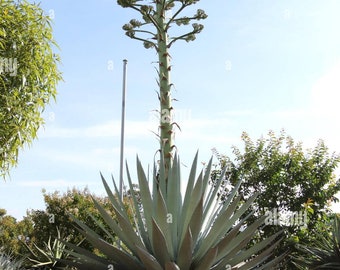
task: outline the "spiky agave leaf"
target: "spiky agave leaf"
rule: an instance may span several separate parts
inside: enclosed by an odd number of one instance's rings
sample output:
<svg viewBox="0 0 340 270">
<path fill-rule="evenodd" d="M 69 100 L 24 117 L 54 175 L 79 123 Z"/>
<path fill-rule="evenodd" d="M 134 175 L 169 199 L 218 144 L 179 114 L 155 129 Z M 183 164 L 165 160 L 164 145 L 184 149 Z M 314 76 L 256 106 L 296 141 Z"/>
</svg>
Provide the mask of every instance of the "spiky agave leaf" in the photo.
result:
<svg viewBox="0 0 340 270">
<path fill-rule="evenodd" d="M 6 253 L 3 249 L 3 247 L 0 247 L 0 269 L 3 270 L 17 270 L 22 269 L 23 261 L 23 259 L 20 259 L 20 260 L 13 257 L 12 254 L 10 254 Z"/>
<path fill-rule="evenodd" d="M 309 269 L 340 269 L 340 217 L 336 216 L 335 215 L 333 223 L 332 234 L 327 237 L 323 235 L 319 234 L 319 239 L 315 241 L 315 245 L 310 247 L 305 246 L 301 245 L 297 245 L 298 249 L 305 253 L 304 258 L 298 257 L 293 258 L 293 263 L 300 269 L 304 269 L 306 266 Z"/>
<path fill-rule="evenodd" d="M 236 193 L 242 181 L 235 186 L 224 203 L 220 203 L 218 190 L 224 178 L 219 179 L 215 186 L 208 186 L 212 162 L 211 159 L 205 170 L 196 177 L 197 163 L 197 152 L 191 168 L 184 198 L 183 199 L 180 190 L 180 161 L 177 155 L 168 171 L 168 178 L 165 178 L 164 159 L 161 158 L 159 168 L 154 168 L 152 193 L 149 187 L 149 183 L 140 161 L 137 156 L 137 172 L 140 191 L 140 203 L 134 191 L 131 193 L 134 212 L 134 219 L 130 220 L 126 210 L 119 196 L 114 195 L 103 176 L 102 181 L 115 212 L 117 219 L 113 219 L 97 201 L 93 200 L 101 215 L 108 226 L 119 238 L 123 244 L 120 248 L 106 242 L 92 230 L 80 221 L 73 217 L 86 239 L 106 257 L 101 257 L 95 265 L 97 257 L 93 256 L 79 248 L 73 249 L 72 255 L 73 261 L 80 269 L 107 269 L 108 265 L 114 265 L 115 270 L 133 269 L 164 270 L 162 269 L 201 270 L 209 269 L 218 270 L 225 270 L 228 265 L 237 269 L 272 269 L 283 258 L 279 257 L 272 260 L 268 260 L 273 249 L 277 246 L 278 233 L 247 249 L 247 245 L 251 240 L 255 232 L 264 224 L 265 216 L 261 217 L 243 230 L 240 230 L 250 216 L 243 217 L 256 198 L 257 193 L 244 203 L 240 201 L 241 197 Z M 134 189 L 129 170 L 127 165 L 127 177 L 130 189 Z M 120 194 L 114 181 L 115 193 Z"/>
<path fill-rule="evenodd" d="M 65 259 L 70 255 L 65 252 L 65 243 L 62 243 L 67 239 L 62 237 L 59 228 L 57 228 L 57 235 L 53 241 L 51 235 L 48 240 L 44 247 L 40 247 L 33 243 L 33 247 L 32 248 L 24 242 L 23 243 L 31 255 L 27 258 L 31 265 L 32 269 L 39 269 L 43 267 L 45 268 L 43 269 L 57 268 L 64 265 L 60 262 L 61 259 Z M 79 245 L 81 243 L 81 242 L 77 244 Z"/>
</svg>

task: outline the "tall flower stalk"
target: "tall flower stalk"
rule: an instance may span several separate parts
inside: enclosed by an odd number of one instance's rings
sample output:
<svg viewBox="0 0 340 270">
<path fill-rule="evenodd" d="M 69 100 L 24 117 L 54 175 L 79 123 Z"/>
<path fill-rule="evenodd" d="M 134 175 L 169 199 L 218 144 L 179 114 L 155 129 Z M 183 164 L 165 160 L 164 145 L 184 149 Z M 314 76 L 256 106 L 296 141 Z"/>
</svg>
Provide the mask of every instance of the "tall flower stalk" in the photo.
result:
<svg viewBox="0 0 340 270">
<path fill-rule="evenodd" d="M 117 0 L 118 4 L 124 8 L 131 8 L 142 14 L 142 20 L 131 19 L 129 23 L 125 24 L 123 27 L 129 37 L 143 42 L 145 48 L 151 48 L 155 49 L 158 55 L 158 78 L 157 82 L 159 87 L 158 97 L 160 102 L 159 119 L 160 117 L 159 134 L 161 155 L 163 155 L 165 163 L 166 171 L 168 171 L 172 161 L 174 144 L 173 141 L 173 127 L 178 124 L 173 122 L 172 115 L 173 108 L 172 106 L 171 89 L 172 85 L 170 77 L 171 70 L 170 59 L 170 55 L 169 51 L 172 45 L 178 40 L 192 41 L 196 39 L 196 34 L 200 33 L 203 29 L 203 25 L 195 22 L 207 18 L 207 16 L 204 11 L 200 9 L 191 17 L 181 16 L 182 11 L 188 7 L 197 3 L 200 0 L 154 0 L 150 1 L 144 0 Z M 175 23 L 177 26 L 188 25 L 192 22 L 192 29 L 181 35 L 172 37 L 168 34 L 170 29 Z"/>
</svg>

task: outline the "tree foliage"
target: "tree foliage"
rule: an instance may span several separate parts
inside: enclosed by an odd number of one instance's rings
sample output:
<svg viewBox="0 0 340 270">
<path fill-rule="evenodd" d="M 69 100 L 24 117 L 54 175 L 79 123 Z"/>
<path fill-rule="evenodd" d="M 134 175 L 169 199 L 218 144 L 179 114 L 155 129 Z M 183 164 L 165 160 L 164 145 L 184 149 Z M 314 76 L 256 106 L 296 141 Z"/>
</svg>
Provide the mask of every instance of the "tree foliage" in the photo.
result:
<svg viewBox="0 0 340 270">
<path fill-rule="evenodd" d="M 52 193 L 43 192 L 46 208 L 42 210 L 28 210 L 26 216 L 19 222 L 13 217 L 7 214 L 6 209 L 0 209 L 0 245 L 5 253 L 12 254 L 16 257 L 23 257 L 32 258 L 32 250 L 35 254 L 34 260 L 42 262 L 46 261 L 46 254 L 58 251 L 50 248 L 56 246 L 48 243 L 55 243 L 57 238 L 64 239 L 71 243 L 76 244 L 89 250 L 98 253 L 88 242 L 82 241 L 84 237 L 75 227 L 70 220 L 70 214 L 81 220 L 98 233 L 103 239 L 113 242 L 118 242 L 114 234 L 114 239 L 109 239 L 107 234 L 100 228 L 109 229 L 105 224 L 93 202 L 93 198 L 102 204 L 106 211 L 115 219 L 113 208 L 107 197 L 98 196 L 90 193 L 87 188 L 81 190 L 74 188 L 64 193 L 56 191 Z M 132 220 L 131 204 L 131 190 L 127 190 L 124 194 L 124 204 Z M 32 267 L 32 262 L 26 259 L 23 265 Z M 133 193 L 139 195 L 138 187 L 134 186 Z M 96 223 L 92 217 L 100 221 L 100 224 Z"/>
<path fill-rule="evenodd" d="M 115 217 L 112 206 L 107 197 L 96 196 L 96 195 L 90 193 L 87 188 L 80 190 L 74 188 L 65 193 L 61 193 L 57 191 L 49 194 L 45 192 L 43 194 L 46 206 L 46 210 L 31 210 L 28 214 L 34 224 L 34 230 L 36 242 L 38 246 L 43 246 L 44 242 L 47 242 L 50 236 L 55 237 L 58 235 L 58 229 L 62 237 L 67 237 L 69 242 L 76 244 L 82 242 L 83 237 L 73 225 L 70 216 L 70 214 L 83 221 L 91 228 L 92 228 L 106 240 L 117 241 L 117 239 L 108 239 L 106 234 L 104 233 L 99 224 L 96 223 L 93 218 L 97 220 L 103 221 L 98 211 L 93 202 L 93 198 L 102 204 L 109 214 Z M 80 246 L 93 251 L 93 247 L 86 242 L 80 244 Z M 124 195 L 124 202 L 128 210 L 129 208 L 129 198 Z M 108 227 L 104 227 L 105 229 L 109 229 Z"/>
<path fill-rule="evenodd" d="M 15 256 L 21 255 L 25 253 L 25 247 L 21 244 L 23 241 L 29 243 L 32 239 L 28 236 L 32 236 L 33 228 L 33 224 L 31 220 L 27 217 L 20 221 L 17 221 L 13 216 L 7 215 L 7 211 L 4 209 L 0 209 L 0 245 L 1 251 L 7 254 L 12 254 Z"/>
<path fill-rule="evenodd" d="M 252 209 L 255 213 L 255 217 L 264 214 L 268 214 L 268 224 L 258 236 L 258 241 L 264 237 L 285 228 L 286 238 L 277 251 L 278 255 L 290 248 L 292 253 L 299 252 L 295 248 L 295 244 L 299 242 L 308 245 L 314 241 L 316 233 L 322 231 L 322 223 L 329 222 L 330 204 L 339 200 L 334 196 L 340 189 L 340 182 L 335 175 L 335 170 L 340 160 L 337 154 L 330 154 L 323 141 L 319 141 L 314 149 L 304 151 L 301 143 L 295 143 L 283 130 L 278 137 L 273 132 L 269 132 L 268 137 L 259 139 L 254 143 L 246 132 L 242 134 L 242 139 L 245 145 L 244 152 L 233 146 L 234 159 L 213 150 L 219 161 L 215 166 L 215 170 L 212 175 L 211 182 L 215 183 L 219 176 L 222 168 L 226 166 L 225 185 L 220 191 L 222 200 L 229 190 L 239 179 L 243 179 L 243 183 L 239 191 L 244 201 L 255 192 L 260 193 Z M 288 269 L 294 269 L 294 265 L 288 264 Z"/>
<path fill-rule="evenodd" d="M 0 3 L 0 34 L 0 174 L 3 178 L 8 174 L 11 167 L 17 165 L 18 155 L 19 149 L 26 144 L 30 144 L 37 136 L 37 130 L 44 123 L 41 114 L 45 107 L 50 101 L 51 98 L 55 99 L 57 82 L 61 80 L 61 76 L 58 70 L 57 65 L 59 58 L 52 51 L 54 44 L 50 18 L 44 15 L 43 11 L 39 6 L 25 2 L 10 0 L 2 0 Z"/>
</svg>

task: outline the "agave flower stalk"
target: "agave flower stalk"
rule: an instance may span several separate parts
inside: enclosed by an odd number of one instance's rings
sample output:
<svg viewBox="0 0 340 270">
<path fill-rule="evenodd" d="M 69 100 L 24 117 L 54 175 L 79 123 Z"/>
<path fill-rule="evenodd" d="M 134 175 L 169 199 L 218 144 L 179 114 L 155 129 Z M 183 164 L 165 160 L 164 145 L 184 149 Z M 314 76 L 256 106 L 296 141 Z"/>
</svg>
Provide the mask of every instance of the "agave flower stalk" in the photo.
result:
<svg viewBox="0 0 340 270">
<path fill-rule="evenodd" d="M 95 204 L 111 231 L 105 230 L 108 236 L 116 234 L 123 243 L 122 249 L 104 240 L 85 224 L 73 217 L 80 231 L 89 242 L 101 252 L 104 256 L 98 256 L 72 244 L 64 243 L 74 251 L 69 251 L 73 258 L 66 263 L 81 269 L 108 269 L 123 270 L 170 270 L 174 269 L 187 270 L 198 270 L 253 269 L 273 269 L 283 256 L 269 260 L 272 250 L 278 245 L 276 241 L 279 234 L 275 234 L 247 249 L 247 245 L 251 240 L 254 234 L 264 223 L 266 216 L 261 217 L 246 228 L 242 228 L 249 216 L 242 217 L 256 198 L 256 194 L 246 202 L 242 203 L 237 192 L 241 182 L 231 191 L 225 203 L 220 204 L 218 191 L 223 180 L 222 176 L 215 186 L 208 185 L 212 161 L 211 159 L 204 174 L 203 170 L 196 178 L 197 160 L 197 154 L 192 165 L 185 194 L 181 195 L 180 161 L 176 154 L 168 172 L 169 182 L 161 181 L 157 184 L 157 170 L 154 166 L 153 181 L 153 186 L 150 190 L 148 180 L 138 158 L 137 159 L 137 172 L 140 191 L 140 202 L 133 192 L 132 199 L 134 206 L 134 220 L 130 220 L 122 201 L 112 191 L 102 175 L 102 181 L 116 213 L 117 220 L 113 219 L 98 202 L 94 200 Z M 165 162 L 161 158 L 159 176 L 164 181 L 165 175 Z M 131 191 L 133 186 L 131 177 L 127 166 L 127 177 Z M 113 181 L 116 194 L 119 194 L 115 181 Z M 103 225 L 98 223 L 103 229 Z"/>
<path fill-rule="evenodd" d="M 159 128 L 160 132 L 159 136 L 161 153 L 164 157 L 167 172 L 173 157 L 172 151 L 174 147 L 173 140 L 173 126 L 178 124 L 172 121 L 172 114 L 173 108 L 171 104 L 171 89 L 172 85 L 170 77 L 171 68 L 170 61 L 170 55 L 169 48 L 178 40 L 184 40 L 188 42 L 194 40 L 196 34 L 201 32 L 203 28 L 203 24 L 193 23 L 192 30 L 179 36 L 169 37 L 169 30 L 174 24 L 179 25 L 187 25 L 192 21 L 202 20 L 208 17 L 203 10 L 198 9 L 196 14 L 190 17 L 184 16 L 180 17 L 180 13 L 187 7 L 197 3 L 200 0 L 155 0 L 151 1 L 139 0 L 117 0 L 118 4 L 125 8 L 131 8 L 139 12 L 142 16 L 142 20 L 131 19 L 129 23 L 124 25 L 123 28 L 129 37 L 143 42 L 145 48 L 154 48 L 158 55 L 158 70 L 157 68 L 158 77 L 157 81 L 159 88 L 158 96 L 160 103 L 160 108 L 159 113 L 160 123 Z M 167 13 L 171 15 L 167 19 Z"/>
</svg>

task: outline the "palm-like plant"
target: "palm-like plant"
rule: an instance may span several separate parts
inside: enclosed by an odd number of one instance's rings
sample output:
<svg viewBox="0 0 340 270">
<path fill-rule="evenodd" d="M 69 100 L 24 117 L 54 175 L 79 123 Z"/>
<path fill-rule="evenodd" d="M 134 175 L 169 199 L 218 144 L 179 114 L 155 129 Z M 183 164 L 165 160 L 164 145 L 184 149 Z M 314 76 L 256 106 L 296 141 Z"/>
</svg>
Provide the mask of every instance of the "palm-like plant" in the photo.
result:
<svg viewBox="0 0 340 270">
<path fill-rule="evenodd" d="M 6 253 L 0 247 L 0 270 L 17 270 L 22 269 L 22 258 L 21 260 L 17 260 L 15 259 L 10 255 Z"/>
<path fill-rule="evenodd" d="M 106 181 L 102 175 L 102 181 L 116 213 L 117 221 L 112 218 L 97 201 L 93 201 L 112 232 L 107 231 L 102 224 L 98 223 L 113 240 L 113 232 L 119 237 L 123 244 L 121 248 L 115 246 L 105 241 L 85 224 L 73 217 L 86 239 L 95 247 L 102 252 L 103 256 L 99 256 L 69 243 L 64 243 L 74 251 L 69 251 L 73 258 L 66 263 L 81 269 L 91 269 L 140 270 L 144 269 L 153 270 L 171 269 L 192 270 L 253 269 L 273 269 L 282 256 L 268 261 L 272 251 L 279 242 L 272 244 L 277 238 L 278 234 L 273 235 L 248 249 L 246 247 L 253 235 L 264 222 L 265 216 L 258 219 L 254 223 L 242 230 L 242 226 L 249 216 L 240 219 L 247 209 L 255 201 L 256 194 L 246 202 L 241 203 L 237 191 L 241 181 L 237 185 L 231 192 L 224 204 L 219 203 L 218 196 L 218 191 L 223 179 L 222 177 L 213 188 L 208 185 L 212 159 L 205 170 L 196 179 L 197 158 L 196 154 L 190 173 L 184 198 L 182 199 L 180 188 L 180 159 L 175 155 L 173 165 L 169 168 L 168 178 L 166 182 L 164 159 L 161 158 L 159 170 L 154 167 L 152 192 L 150 190 L 148 181 L 139 159 L 137 157 L 137 170 L 142 208 L 142 214 L 139 210 L 139 202 L 133 193 L 132 198 L 135 210 L 134 215 L 134 224 L 131 223 L 121 199 L 113 194 Z M 128 167 L 127 168 L 127 178 L 131 191 L 133 186 Z M 117 187 L 113 180 L 115 191 L 119 195 Z"/>
<path fill-rule="evenodd" d="M 41 248 L 34 244 L 32 249 L 25 243 L 24 243 L 26 247 L 30 253 L 30 256 L 28 257 L 31 267 L 30 269 L 59 269 L 65 265 L 59 261 L 62 259 L 66 259 L 69 255 L 65 250 L 65 244 L 61 241 L 62 238 L 59 230 L 57 229 L 58 236 L 56 237 L 52 243 L 51 235 L 49 238 L 47 243 L 45 243 L 45 247 Z"/>
<path fill-rule="evenodd" d="M 309 247 L 301 245 L 297 245 L 297 248 L 305 252 L 306 255 L 302 258 L 300 257 L 294 258 L 294 264 L 300 269 L 340 269 L 340 217 L 336 216 L 335 215 L 334 220 L 332 233 L 327 237 L 321 234 L 315 242 L 315 246 Z"/>
</svg>

